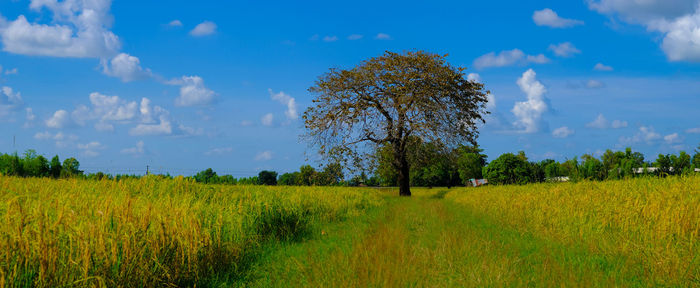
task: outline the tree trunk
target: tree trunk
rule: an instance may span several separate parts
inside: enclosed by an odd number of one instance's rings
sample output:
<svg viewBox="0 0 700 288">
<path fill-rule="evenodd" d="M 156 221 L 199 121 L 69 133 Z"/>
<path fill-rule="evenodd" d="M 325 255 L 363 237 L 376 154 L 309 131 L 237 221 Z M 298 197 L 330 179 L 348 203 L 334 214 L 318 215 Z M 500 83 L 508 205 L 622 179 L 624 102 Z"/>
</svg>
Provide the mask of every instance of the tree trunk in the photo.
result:
<svg viewBox="0 0 700 288">
<path fill-rule="evenodd" d="M 410 172 L 409 165 L 404 152 L 400 157 L 398 161 L 399 167 L 397 167 L 398 173 L 398 177 L 397 177 L 399 188 L 399 196 L 411 196 L 410 187 Z"/>
</svg>

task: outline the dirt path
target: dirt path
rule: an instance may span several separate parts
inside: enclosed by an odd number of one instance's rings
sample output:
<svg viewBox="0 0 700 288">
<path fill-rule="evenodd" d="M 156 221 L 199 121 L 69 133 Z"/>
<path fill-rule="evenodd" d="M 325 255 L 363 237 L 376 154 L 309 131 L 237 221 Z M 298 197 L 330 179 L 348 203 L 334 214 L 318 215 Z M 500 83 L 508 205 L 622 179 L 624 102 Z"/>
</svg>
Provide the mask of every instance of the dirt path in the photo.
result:
<svg viewBox="0 0 700 288">
<path fill-rule="evenodd" d="M 589 255 L 586 251 L 563 246 L 510 229 L 506 229 L 478 216 L 449 200 L 442 199 L 446 191 L 435 189 L 407 198 L 388 197 L 386 206 L 372 214 L 322 228 L 320 237 L 302 243 L 284 244 L 272 248 L 252 270 L 250 277 L 240 286 L 281 287 L 300 286 L 307 287 L 464 287 L 540 285 L 551 286 L 616 286 L 633 283 L 635 279 L 627 279 L 611 276 L 607 273 L 625 265 L 624 260 L 606 256 Z"/>
</svg>

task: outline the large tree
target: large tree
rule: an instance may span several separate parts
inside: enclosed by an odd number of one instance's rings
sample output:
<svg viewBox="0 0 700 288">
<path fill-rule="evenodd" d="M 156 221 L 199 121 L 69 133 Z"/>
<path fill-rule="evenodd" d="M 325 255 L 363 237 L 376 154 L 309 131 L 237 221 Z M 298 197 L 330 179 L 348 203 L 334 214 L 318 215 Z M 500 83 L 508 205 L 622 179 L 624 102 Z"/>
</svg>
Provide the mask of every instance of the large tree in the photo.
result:
<svg viewBox="0 0 700 288">
<path fill-rule="evenodd" d="M 483 115 L 488 113 L 485 109 L 488 95 L 482 83 L 468 80 L 464 72 L 466 68 L 453 66 L 446 62 L 446 56 L 421 51 L 400 53 L 386 52 L 382 55 L 362 62 L 357 66 L 348 70 L 334 68 L 322 75 L 309 90 L 316 96 L 311 107 L 306 110 L 303 117 L 307 131 L 306 136 L 312 145 L 317 146 L 323 156 L 342 156 L 353 161 L 354 166 L 359 166 L 378 145 L 389 144 L 394 155 L 393 167 L 397 172 L 400 196 L 410 196 L 409 162 L 407 158 L 407 139 L 411 136 L 416 136 L 431 142 L 441 143 L 446 147 L 455 147 L 466 142 L 475 144 L 478 134 L 477 125 L 484 122 Z"/>
</svg>

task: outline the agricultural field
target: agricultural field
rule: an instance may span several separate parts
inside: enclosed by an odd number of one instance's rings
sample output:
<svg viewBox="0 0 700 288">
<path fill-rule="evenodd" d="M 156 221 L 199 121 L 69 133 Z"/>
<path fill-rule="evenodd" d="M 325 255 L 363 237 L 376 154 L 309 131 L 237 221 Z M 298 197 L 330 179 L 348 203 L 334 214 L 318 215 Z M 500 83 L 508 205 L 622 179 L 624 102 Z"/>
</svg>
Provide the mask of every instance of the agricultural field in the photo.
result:
<svg viewBox="0 0 700 288">
<path fill-rule="evenodd" d="M 193 286 L 208 287 L 387 287 L 577 286 L 588 287 L 633 286 L 700 286 L 700 176 L 646 177 L 613 181 L 493 186 L 474 188 L 413 188 L 413 197 L 398 197 L 396 188 L 379 188 L 202 185 L 183 178 L 169 180 L 153 176 L 130 180 L 59 180 L 0 177 L 0 287 L 114 287 Z"/>
</svg>

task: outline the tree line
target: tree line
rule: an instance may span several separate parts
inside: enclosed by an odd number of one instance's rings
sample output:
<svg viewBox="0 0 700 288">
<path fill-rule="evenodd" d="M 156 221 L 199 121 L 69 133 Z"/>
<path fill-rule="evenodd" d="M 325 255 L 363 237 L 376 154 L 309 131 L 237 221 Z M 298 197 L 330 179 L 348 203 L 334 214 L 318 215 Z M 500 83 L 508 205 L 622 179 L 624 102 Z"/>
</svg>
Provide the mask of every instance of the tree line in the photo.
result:
<svg viewBox="0 0 700 288">
<path fill-rule="evenodd" d="M 502 154 L 490 163 L 480 146 L 461 145 L 453 149 L 449 149 L 433 142 L 424 141 L 417 137 L 410 137 L 407 142 L 407 157 L 411 186 L 417 187 L 460 186 L 468 186 L 470 179 L 487 179 L 490 184 L 522 184 L 552 181 L 560 181 L 565 178 L 570 181 L 619 179 L 641 175 L 677 175 L 694 173 L 695 169 L 700 167 L 700 146 L 694 151 L 694 155 L 681 151 L 677 154 L 659 154 L 654 161 L 647 161 L 643 154 L 628 148 L 623 151 L 607 150 L 598 158 L 590 154 L 586 154 L 561 162 L 551 159 L 539 161 L 530 161 L 524 152 Z M 341 163 L 329 163 L 317 169 L 306 163 L 297 171 L 280 174 L 274 171 L 262 170 L 257 176 L 236 178 L 231 175 L 218 175 L 211 167 L 192 176 L 186 177 L 198 182 L 208 184 L 247 185 L 326 186 L 377 186 L 392 187 L 398 184 L 398 172 L 393 168 L 394 154 L 390 146 L 386 145 L 375 148 L 369 171 L 362 171 L 347 178 Z M 50 160 L 31 149 L 22 154 L 0 154 L 0 174 L 21 177 L 81 178 L 98 180 L 105 179 L 113 179 L 138 178 L 143 176 L 120 174 L 112 175 L 99 172 L 86 174 L 81 170 L 79 161 L 72 157 L 60 161 L 58 154 Z M 159 176 L 166 178 L 173 178 L 168 174 Z"/>
</svg>

